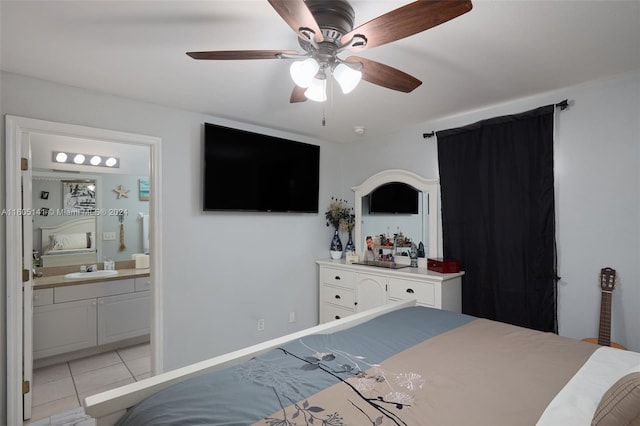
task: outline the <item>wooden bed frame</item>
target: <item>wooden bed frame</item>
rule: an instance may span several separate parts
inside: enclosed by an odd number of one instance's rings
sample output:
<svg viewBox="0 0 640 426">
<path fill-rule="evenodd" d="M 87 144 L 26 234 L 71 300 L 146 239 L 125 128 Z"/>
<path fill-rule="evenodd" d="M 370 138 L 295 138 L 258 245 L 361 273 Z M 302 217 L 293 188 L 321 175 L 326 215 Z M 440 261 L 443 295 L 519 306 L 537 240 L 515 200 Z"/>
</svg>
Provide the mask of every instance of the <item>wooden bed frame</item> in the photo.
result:
<svg viewBox="0 0 640 426">
<path fill-rule="evenodd" d="M 343 318 L 303 330 L 203 361 L 183 367 L 114 389 L 86 397 L 82 402 L 86 413 L 96 419 L 97 426 L 113 425 L 125 414 L 127 409 L 137 404 L 147 397 L 169 386 L 199 375 L 240 363 L 278 346 L 304 337 L 308 335 L 320 333 L 333 333 L 365 322 L 380 315 L 410 306 L 415 306 L 416 300 L 403 301 L 391 303 Z"/>
<path fill-rule="evenodd" d="M 43 254 L 50 244 L 50 236 L 56 234 L 66 234 L 94 232 L 94 244 L 94 252 L 75 253 L 50 255 L 46 254 L 41 255 L 41 267 L 60 266 L 96 263 L 98 258 L 97 251 L 97 241 L 96 216 L 89 216 L 68 221 L 58 225 L 45 227 L 41 227 L 42 233 L 41 239 Z"/>
</svg>

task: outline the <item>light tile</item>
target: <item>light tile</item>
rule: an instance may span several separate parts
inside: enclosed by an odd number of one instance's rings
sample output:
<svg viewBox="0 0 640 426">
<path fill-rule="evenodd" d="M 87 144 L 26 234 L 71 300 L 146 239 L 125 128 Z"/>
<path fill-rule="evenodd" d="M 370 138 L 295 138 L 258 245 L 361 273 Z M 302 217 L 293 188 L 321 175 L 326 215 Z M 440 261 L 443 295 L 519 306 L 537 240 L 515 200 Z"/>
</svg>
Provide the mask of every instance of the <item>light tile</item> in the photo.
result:
<svg viewBox="0 0 640 426">
<path fill-rule="evenodd" d="M 33 387 L 32 405 L 36 406 L 48 403 L 53 401 L 71 396 L 75 397 L 76 393 L 73 381 L 71 377 L 68 377 L 57 380 L 43 383 Z"/>
<path fill-rule="evenodd" d="M 47 419 L 50 421 L 44 424 L 48 425 L 51 424 L 49 417 L 56 414 L 80 407 L 78 399 L 75 393 L 71 396 L 62 398 L 46 403 L 38 405 L 34 405 L 32 408 L 32 419 Z"/>
<path fill-rule="evenodd" d="M 97 388 L 99 388 L 119 382 L 126 379 L 131 379 L 133 382 L 133 377 L 129 371 L 123 363 L 118 364 L 94 370 L 78 375 L 74 375 L 74 380 L 78 394 L 85 394 Z"/>
<path fill-rule="evenodd" d="M 140 381 L 147 378 L 151 377 L 151 373 L 149 372 L 138 375 L 134 376 L 134 377 L 136 381 Z"/>
<path fill-rule="evenodd" d="M 28 420 L 24 422 L 24 426 L 50 426 L 50 417 L 47 416 L 47 417 L 36 419 L 35 415 L 31 417 L 36 420 Z"/>
<path fill-rule="evenodd" d="M 88 396 L 96 394 L 122 386 L 136 382 L 131 376 L 130 378 L 124 379 L 116 382 L 95 387 L 86 392 L 79 392 L 78 397 L 81 402 Z"/>
<path fill-rule="evenodd" d="M 78 407 L 78 408 L 64 412 L 56 414 L 51 416 L 51 426 L 73 425 L 77 425 L 85 421 L 93 419 L 85 413 L 83 407 Z"/>
<path fill-rule="evenodd" d="M 122 363 L 121 359 L 115 351 L 112 351 L 73 361 L 69 363 L 71 370 L 73 376 L 104 368 L 105 367 Z"/>
<path fill-rule="evenodd" d="M 73 426 L 96 426 L 96 420 L 92 418 L 88 418 L 73 424 Z"/>
<path fill-rule="evenodd" d="M 68 377 L 71 377 L 71 372 L 67 363 L 58 364 L 33 370 L 33 382 L 34 386 L 39 384 L 57 380 Z"/>
<path fill-rule="evenodd" d="M 138 358 L 132 360 L 126 361 L 126 365 L 129 370 L 134 377 L 146 373 L 150 373 L 150 357 L 146 357 Z"/>
<path fill-rule="evenodd" d="M 126 363 L 132 360 L 145 357 L 150 357 L 150 346 L 149 342 L 144 344 L 128 347 L 129 348 L 120 349 L 117 351 L 122 359 Z"/>
</svg>

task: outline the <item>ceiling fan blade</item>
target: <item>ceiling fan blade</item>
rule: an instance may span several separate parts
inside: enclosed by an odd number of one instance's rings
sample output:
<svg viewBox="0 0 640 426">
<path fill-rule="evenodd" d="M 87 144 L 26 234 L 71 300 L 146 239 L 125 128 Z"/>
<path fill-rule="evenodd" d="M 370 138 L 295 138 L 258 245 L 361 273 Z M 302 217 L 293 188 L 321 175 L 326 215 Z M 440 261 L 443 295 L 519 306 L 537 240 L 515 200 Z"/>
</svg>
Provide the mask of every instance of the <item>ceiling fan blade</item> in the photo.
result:
<svg viewBox="0 0 640 426">
<path fill-rule="evenodd" d="M 362 71 L 362 79 L 374 84 L 393 90 L 409 93 L 422 84 L 422 82 L 414 77 L 404 72 L 392 67 L 375 61 L 360 57 L 354 56 L 346 57 L 346 62 L 356 63 L 358 62 L 362 64 L 361 73 Z"/>
<path fill-rule="evenodd" d="M 465 13 L 472 9 L 472 3 L 468 0 L 419 0 L 381 15 L 343 35 L 341 39 L 342 46 L 350 43 L 354 36 L 361 35 L 366 38 L 366 46 L 354 46 L 363 49 L 375 47 L 413 35 L 448 21 Z"/>
<path fill-rule="evenodd" d="M 234 60 L 257 59 L 280 59 L 282 55 L 297 56 L 300 54 L 296 51 L 290 50 L 230 50 L 226 51 L 213 51 L 187 52 L 186 54 L 194 59 L 211 60 Z"/>
<path fill-rule="evenodd" d="M 305 102 L 307 99 L 304 93 L 307 89 L 295 85 L 290 98 L 290 103 L 294 103 Z"/>
<path fill-rule="evenodd" d="M 324 39 L 321 31 L 314 17 L 303 0 L 268 0 L 271 5 L 276 11 L 295 32 L 302 38 L 307 39 L 301 32 L 302 29 L 308 29 L 314 31 L 314 38 L 317 43 L 322 42 Z"/>
</svg>

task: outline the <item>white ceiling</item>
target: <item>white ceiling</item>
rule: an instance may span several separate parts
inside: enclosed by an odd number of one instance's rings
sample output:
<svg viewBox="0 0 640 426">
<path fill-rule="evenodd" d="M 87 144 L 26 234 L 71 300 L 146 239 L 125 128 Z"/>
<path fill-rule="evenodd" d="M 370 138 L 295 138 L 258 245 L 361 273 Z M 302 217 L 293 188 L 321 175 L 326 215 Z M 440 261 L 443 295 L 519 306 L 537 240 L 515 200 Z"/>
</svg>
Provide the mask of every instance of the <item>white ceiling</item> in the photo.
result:
<svg viewBox="0 0 640 426">
<path fill-rule="evenodd" d="M 131 98 L 339 142 L 358 140 L 353 126 L 364 126 L 369 137 L 449 115 L 640 68 L 640 1 L 599 0 L 593 1 L 474 0 L 471 12 L 417 35 L 364 51 L 360 55 L 400 69 L 422 80 L 423 84 L 408 95 L 363 82 L 348 96 L 335 89 L 327 102 L 288 103 L 293 84 L 288 73 L 290 60 L 196 61 L 185 55 L 185 51 L 251 49 L 291 49 L 300 51 L 295 34 L 265 0 L 147 1 L 13 1 L 1 0 L 1 68 L 6 71 Z M 410 2 L 406 1 L 355 1 L 350 1 L 356 13 L 355 26 Z M 326 117 L 326 126 L 322 126 L 323 113 Z"/>
</svg>

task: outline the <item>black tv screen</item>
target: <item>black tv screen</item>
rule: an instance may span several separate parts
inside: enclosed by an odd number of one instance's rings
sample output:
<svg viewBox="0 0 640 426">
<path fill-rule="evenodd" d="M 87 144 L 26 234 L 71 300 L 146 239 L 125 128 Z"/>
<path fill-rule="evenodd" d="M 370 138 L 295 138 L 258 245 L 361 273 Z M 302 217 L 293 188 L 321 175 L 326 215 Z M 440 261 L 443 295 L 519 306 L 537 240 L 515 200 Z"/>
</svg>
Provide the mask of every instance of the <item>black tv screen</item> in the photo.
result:
<svg viewBox="0 0 640 426">
<path fill-rule="evenodd" d="M 203 209 L 209 211 L 304 212 L 318 213 L 319 169 L 319 146 L 217 125 L 205 123 L 204 130 L 204 158 Z"/>
<path fill-rule="evenodd" d="M 370 193 L 370 213 L 414 214 L 418 213 L 419 205 L 418 191 L 409 185 L 399 182 L 395 182 L 380 186 Z"/>
</svg>

